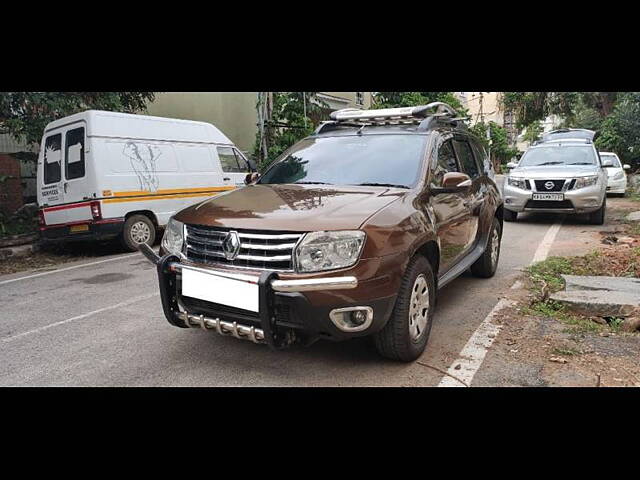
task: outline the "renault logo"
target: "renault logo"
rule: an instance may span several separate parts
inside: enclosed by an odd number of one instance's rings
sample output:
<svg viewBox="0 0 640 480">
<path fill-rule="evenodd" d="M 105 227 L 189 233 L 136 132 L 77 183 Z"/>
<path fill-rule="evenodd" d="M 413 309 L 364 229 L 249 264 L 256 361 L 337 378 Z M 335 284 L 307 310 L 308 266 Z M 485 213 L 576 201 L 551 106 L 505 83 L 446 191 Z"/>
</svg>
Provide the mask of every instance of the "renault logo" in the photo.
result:
<svg viewBox="0 0 640 480">
<path fill-rule="evenodd" d="M 555 185 L 554 182 L 549 181 L 544 184 L 544 185 L 547 190 L 549 190 L 553 189 Z"/>
<path fill-rule="evenodd" d="M 238 234 L 236 231 L 230 231 L 224 239 L 222 243 L 222 247 L 226 260 L 234 260 L 237 256 L 240 249 L 240 242 Z"/>
</svg>

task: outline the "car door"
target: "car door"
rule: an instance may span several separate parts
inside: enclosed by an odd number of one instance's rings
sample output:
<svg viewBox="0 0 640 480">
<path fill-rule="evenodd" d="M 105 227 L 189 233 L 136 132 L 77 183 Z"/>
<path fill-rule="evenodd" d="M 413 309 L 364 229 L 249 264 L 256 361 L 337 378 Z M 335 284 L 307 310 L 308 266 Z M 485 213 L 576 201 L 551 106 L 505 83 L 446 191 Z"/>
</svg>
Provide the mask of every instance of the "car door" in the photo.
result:
<svg viewBox="0 0 640 480">
<path fill-rule="evenodd" d="M 252 171 L 248 162 L 240 152 L 236 148 L 229 146 L 218 146 L 216 147 L 223 173 L 223 181 L 225 185 L 238 187 L 243 186 L 246 175 Z"/>
<path fill-rule="evenodd" d="M 442 274 L 451 268 L 464 254 L 469 243 L 470 229 L 470 210 L 467 204 L 469 200 L 469 193 L 463 189 L 452 191 L 442 190 L 444 174 L 452 172 L 462 172 L 455 151 L 453 142 L 454 136 L 449 134 L 438 137 L 431 162 L 432 167 L 430 175 L 429 186 L 431 192 L 430 199 L 430 204 L 435 215 L 437 233 L 440 244 L 440 263 Z"/>
<path fill-rule="evenodd" d="M 468 234 L 468 242 L 465 246 L 465 250 L 474 245 L 478 234 L 479 220 L 486 190 L 485 186 L 481 178 L 484 170 L 480 160 L 475 157 L 469 138 L 461 134 L 455 134 L 453 143 L 462 173 L 468 174 L 473 184 L 465 193 L 465 205 L 469 211 Z"/>
</svg>

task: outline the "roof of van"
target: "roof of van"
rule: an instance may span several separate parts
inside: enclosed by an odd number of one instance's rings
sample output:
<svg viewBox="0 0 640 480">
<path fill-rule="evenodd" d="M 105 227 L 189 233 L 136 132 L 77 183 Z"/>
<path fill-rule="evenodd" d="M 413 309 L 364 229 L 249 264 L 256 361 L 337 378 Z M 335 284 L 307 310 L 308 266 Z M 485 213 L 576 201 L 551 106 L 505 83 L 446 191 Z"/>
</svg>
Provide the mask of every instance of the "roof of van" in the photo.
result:
<svg viewBox="0 0 640 480">
<path fill-rule="evenodd" d="M 86 122 L 87 136 L 93 136 L 150 140 L 173 141 L 207 143 L 234 144 L 231 140 L 212 124 L 203 122 L 151 116 L 95 110 L 89 110 L 59 119 L 49 123 L 45 128 L 45 132 L 63 126 L 81 121 Z"/>
</svg>

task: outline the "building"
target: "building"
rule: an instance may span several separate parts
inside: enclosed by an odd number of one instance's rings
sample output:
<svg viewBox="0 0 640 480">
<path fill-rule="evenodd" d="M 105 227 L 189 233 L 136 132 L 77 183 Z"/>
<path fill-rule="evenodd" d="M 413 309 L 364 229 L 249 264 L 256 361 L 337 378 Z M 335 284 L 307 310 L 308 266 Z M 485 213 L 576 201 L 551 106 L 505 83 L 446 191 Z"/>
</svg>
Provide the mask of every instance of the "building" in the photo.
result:
<svg viewBox="0 0 640 480">
<path fill-rule="evenodd" d="M 8 134 L 0 134 L 0 212 L 10 215 L 23 205 L 24 203 L 35 202 L 36 198 L 36 167 L 37 165 L 35 161 L 21 161 L 13 154 L 24 152 L 36 154 L 38 150 L 37 146 L 28 147 L 24 143 L 16 141 L 14 137 Z"/>
<path fill-rule="evenodd" d="M 257 130 L 257 92 L 165 92 L 156 94 L 156 100 L 149 104 L 147 114 L 157 116 L 202 121 L 213 124 L 221 130 L 245 153 L 252 153 Z M 328 104 L 332 110 L 347 108 L 370 108 L 372 101 L 372 92 L 321 92 L 317 96 Z"/>
</svg>

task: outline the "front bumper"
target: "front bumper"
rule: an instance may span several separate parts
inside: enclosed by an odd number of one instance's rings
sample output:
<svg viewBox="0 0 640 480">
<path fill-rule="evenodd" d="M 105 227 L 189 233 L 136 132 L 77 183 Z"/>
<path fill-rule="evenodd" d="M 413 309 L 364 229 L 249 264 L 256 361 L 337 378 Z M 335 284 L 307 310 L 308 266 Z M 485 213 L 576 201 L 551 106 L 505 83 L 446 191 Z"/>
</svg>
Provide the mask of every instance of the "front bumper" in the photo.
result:
<svg viewBox="0 0 640 480">
<path fill-rule="evenodd" d="M 626 192 L 627 182 L 626 178 L 619 180 L 615 180 L 609 179 L 607 186 L 607 193 L 616 193 L 620 194 Z"/>
<path fill-rule="evenodd" d="M 371 334 L 381 329 L 389 318 L 395 302 L 395 295 L 364 299 L 362 295 L 368 291 L 370 297 L 379 291 L 382 279 L 378 278 L 359 283 L 355 276 L 287 279 L 277 272 L 263 271 L 260 276 L 182 263 L 177 256 L 169 254 L 159 257 L 148 245 L 141 245 L 140 250 L 157 268 L 163 309 L 167 321 L 174 326 L 185 328 L 192 327 L 215 331 L 221 334 L 266 344 L 275 349 L 281 349 L 297 341 L 309 344 L 319 339 L 340 340 Z M 181 272 L 184 267 L 209 274 L 257 284 L 259 289 L 259 313 L 218 304 L 182 295 Z M 351 307 L 368 307 L 373 309 L 373 317 L 368 327 L 360 331 L 343 331 L 331 320 L 330 315 L 333 310 Z"/>
<path fill-rule="evenodd" d="M 533 193 L 548 193 L 529 190 L 525 190 L 511 186 L 505 181 L 503 193 L 504 199 L 504 208 L 514 212 L 567 213 L 590 213 L 599 209 L 604 199 L 604 192 L 600 186 L 596 185 L 579 189 L 562 192 L 550 192 L 552 193 L 564 193 L 564 201 L 533 201 Z"/>
</svg>

